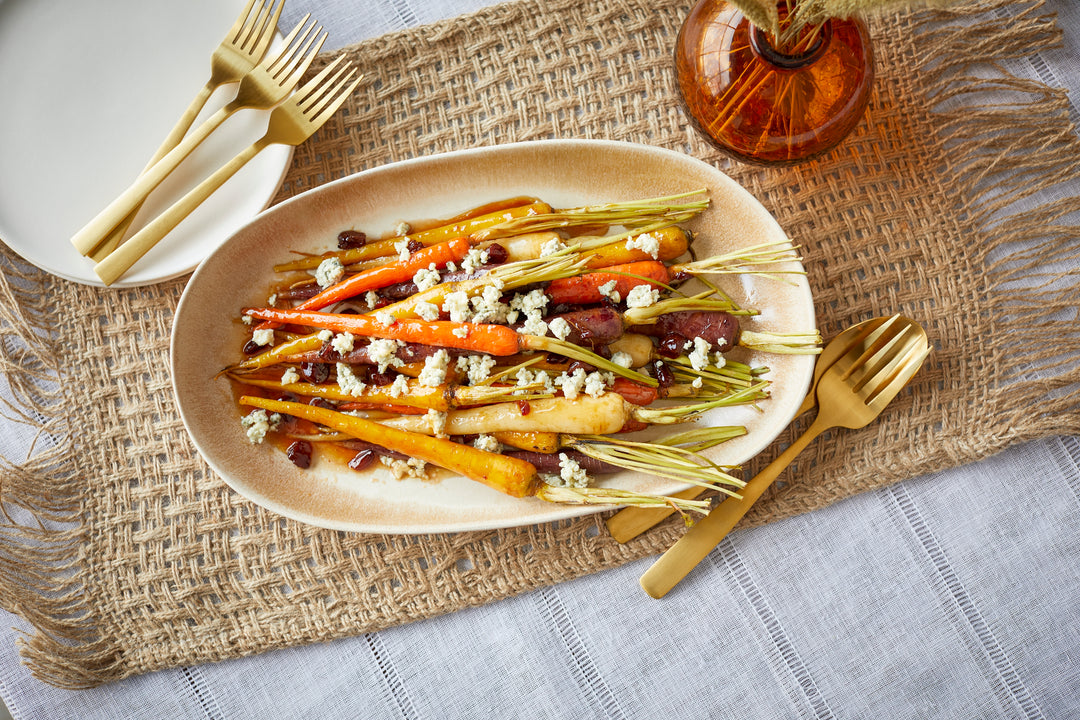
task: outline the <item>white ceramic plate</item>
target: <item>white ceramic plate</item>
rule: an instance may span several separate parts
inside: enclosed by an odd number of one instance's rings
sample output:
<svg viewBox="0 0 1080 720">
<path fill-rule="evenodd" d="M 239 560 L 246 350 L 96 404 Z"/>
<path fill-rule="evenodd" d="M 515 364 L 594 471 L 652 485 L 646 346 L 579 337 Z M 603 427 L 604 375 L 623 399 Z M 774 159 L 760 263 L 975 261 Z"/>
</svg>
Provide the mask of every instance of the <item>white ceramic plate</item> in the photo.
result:
<svg viewBox="0 0 1080 720">
<path fill-rule="evenodd" d="M 0 240 L 28 261 L 53 274 L 77 282 L 100 286 L 92 261 L 80 255 L 69 242 L 72 236 L 133 181 L 210 75 L 210 57 L 244 7 L 244 0 L 94 0 L 5 0 L 0 3 L 0 97 L 4 98 L 4 112 L 0 113 Z M 291 156 L 291 148 L 273 145 L 253 160 L 132 268 L 115 286 L 135 286 L 155 283 L 189 272 L 216 247 L 269 203 L 279 188 Z M 234 115 L 153 194 L 130 232 L 167 206 L 266 131 L 267 112 L 241 111 Z M 235 85 L 217 90 L 197 123 L 231 99 Z"/>
<path fill-rule="evenodd" d="M 239 493 L 271 510 L 314 525 L 353 531 L 404 533 L 462 531 L 537 523 L 589 513 L 596 509 L 509 498 L 483 485 L 456 476 L 433 482 L 394 479 L 381 468 L 363 474 L 325 462 L 301 471 L 269 443 L 253 447 L 245 436 L 228 382 L 213 375 L 237 359 L 250 330 L 237 320 L 242 307 L 265 304 L 273 266 L 293 250 L 318 252 L 333 247 L 339 231 L 354 227 L 375 235 L 390 232 L 398 221 L 447 217 L 480 204 L 519 195 L 534 195 L 558 207 L 652 197 L 707 187 L 712 207 L 692 222 L 699 256 L 787 237 L 771 216 L 749 193 L 716 169 L 688 156 L 646 146 L 603 141 L 543 141 L 469 150 L 388 165 L 344 178 L 275 206 L 244 227 L 201 265 L 187 286 L 176 315 L 172 339 L 172 370 L 175 394 L 185 424 L 202 456 Z M 747 425 L 748 435 L 713 448 L 712 457 L 724 464 L 740 464 L 764 448 L 792 419 L 808 388 L 814 361 L 811 356 L 754 354 L 749 362 L 771 367 L 772 397 L 761 404 L 762 412 L 746 407 L 714 411 L 702 421 L 719 425 Z M 733 276 L 722 284 L 737 301 L 762 312 L 748 327 L 778 332 L 811 331 L 816 324 L 810 290 L 802 275 L 793 284 L 761 277 Z M 683 484 L 629 472 L 605 478 L 602 484 L 635 490 L 667 493 L 687 488 Z"/>
</svg>

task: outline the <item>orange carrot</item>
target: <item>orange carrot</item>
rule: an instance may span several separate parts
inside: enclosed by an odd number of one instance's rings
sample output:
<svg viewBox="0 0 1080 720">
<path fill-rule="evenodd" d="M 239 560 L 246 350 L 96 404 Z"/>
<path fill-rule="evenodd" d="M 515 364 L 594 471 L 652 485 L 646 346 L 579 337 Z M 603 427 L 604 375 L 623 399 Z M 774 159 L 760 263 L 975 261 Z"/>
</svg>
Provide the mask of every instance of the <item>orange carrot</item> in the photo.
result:
<svg viewBox="0 0 1080 720">
<path fill-rule="evenodd" d="M 248 396 L 242 396 L 238 403 L 315 422 L 356 438 L 440 466 L 517 498 L 532 496 L 539 492 L 541 481 L 535 467 L 530 463 L 509 456 L 486 452 L 467 445 L 394 428 L 350 415 L 306 404 Z"/>
<path fill-rule="evenodd" d="M 659 289 L 671 281 L 670 271 L 661 261 L 649 260 L 611 266 L 600 272 L 587 273 L 571 277 L 554 280 L 547 286 L 546 293 L 551 304 L 588 304 L 600 302 L 604 298 L 599 289 L 610 282 L 615 281 L 614 289 L 624 298 L 636 286 L 647 284 Z"/>
<path fill-rule="evenodd" d="M 375 268 L 359 273 L 329 287 L 296 307 L 300 310 L 316 310 L 358 295 L 367 291 L 403 282 L 411 281 L 418 271 L 428 268 L 432 264 L 440 268 L 451 262 L 459 262 L 466 256 L 471 246 L 467 238 L 458 238 L 419 249 L 406 260 Z"/>
<path fill-rule="evenodd" d="M 671 261 L 684 254 L 689 246 L 689 238 L 686 232 L 677 226 L 671 226 L 645 234 L 655 237 L 658 245 L 656 258 L 638 248 L 628 249 L 625 241 L 610 243 L 582 253 L 587 259 L 587 268 L 592 269 L 606 268 L 615 265 L 650 260 Z"/>
<path fill-rule="evenodd" d="M 442 267 L 451 262 L 459 262 L 467 255 L 471 246 L 466 238 L 455 239 L 423 248 L 415 252 L 406 260 L 376 267 L 356 274 L 327 288 L 294 308 L 298 310 L 318 310 L 368 291 L 403 282 L 411 281 L 417 272 L 433 264 L 437 267 Z M 263 322 L 256 329 L 273 328 L 277 326 L 274 322 Z"/>
<path fill-rule="evenodd" d="M 304 258 L 275 266 L 275 272 L 311 269 L 315 268 L 324 260 L 331 257 L 337 257 L 343 264 L 348 265 L 373 258 L 393 255 L 397 253 L 395 245 L 403 240 L 415 240 L 426 246 L 438 243 L 450 238 L 470 235 L 480 230 L 497 225 L 512 219 L 551 212 L 551 206 L 543 202 L 537 202 L 503 209 L 400 237 L 394 237 L 373 242 L 353 249 L 330 252 Z"/>
<path fill-rule="evenodd" d="M 311 311 L 268 308 L 247 308 L 242 313 L 255 318 L 276 322 L 322 328 L 337 332 L 349 332 L 356 336 L 387 338 L 403 341 L 485 353 L 497 356 L 511 355 L 523 349 L 520 340 L 528 336 L 520 335 L 510 327 L 492 324 L 396 319 L 389 324 L 383 324 L 379 312 L 371 315 L 340 314 Z"/>
</svg>

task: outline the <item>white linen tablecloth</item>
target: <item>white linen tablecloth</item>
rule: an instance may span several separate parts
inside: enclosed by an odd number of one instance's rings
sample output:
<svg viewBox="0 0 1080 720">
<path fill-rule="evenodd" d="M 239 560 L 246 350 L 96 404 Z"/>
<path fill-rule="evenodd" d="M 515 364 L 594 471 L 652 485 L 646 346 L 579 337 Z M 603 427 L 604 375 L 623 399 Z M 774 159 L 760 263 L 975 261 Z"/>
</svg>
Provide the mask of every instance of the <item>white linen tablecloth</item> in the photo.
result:
<svg viewBox="0 0 1080 720">
<path fill-rule="evenodd" d="M 1080 718 L 1080 438 L 1062 437 L 1028 443 L 981 462 L 866 493 L 823 510 L 732 535 L 664 601 L 651 600 L 637 586 L 649 559 L 479 608 L 349 639 L 214 664 L 159 672 L 84 691 L 63 691 L 39 682 L 20 663 L 12 632 L 0 638 L 0 695 L 16 718 L 473 718 Z M 307 11 L 332 30 L 328 48 L 477 9 L 487 0 L 289 0 L 281 26 L 290 27 Z M 1080 7 L 1075 0 L 1050 0 L 1067 34 L 1067 45 L 1012 69 L 1051 85 L 1071 87 L 1074 119 L 1080 118 Z M 0 425 L 0 454 L 15 458 L 33 438 L 9 424 Z M 29 630 L 20 618 L 5 614 L 8 626 Z"/>
</svg>

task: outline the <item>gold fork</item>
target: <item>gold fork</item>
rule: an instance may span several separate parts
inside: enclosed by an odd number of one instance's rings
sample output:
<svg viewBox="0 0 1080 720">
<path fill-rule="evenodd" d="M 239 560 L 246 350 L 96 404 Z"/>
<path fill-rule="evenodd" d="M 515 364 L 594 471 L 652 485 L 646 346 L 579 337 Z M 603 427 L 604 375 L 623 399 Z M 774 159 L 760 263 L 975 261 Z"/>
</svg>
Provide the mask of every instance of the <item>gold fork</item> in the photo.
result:
<svg viewBox="0 0 1080 720">
<path fill-rule="evenodd" d="M 279 0 L 276 6 L 260 1 L 257 6 L 255 0 L 249 1 L 223 40 L 211 55 L 211 70 L 209 79 L 199 91 L 145 167 L 143 173 L 155 164 L 180 142 L 214 91 L 221 86 L 238 82 L 258 64 L 265 54 L 276 31 L 278 21 L 285 1 Z M 100 261 L 118 245 L 139 211 L 137 207 L 99 243 L 91 251 L 85 254 L 95 261 Z"/>
<path fill-rule="evenodd" d="M 140 258 L 245 164 L 265 148 L 273 144 L 297 145 L 309 138 L 331 117 L 351 94 L 362 79 L 355 67 L 347 64 L 342 65 L 343 56 L 339 56 L 271 113 L 266 133 L 147 225 L 95 266 L 95 272 L 106 285 L 111 285 Z"/>
<path fill-rule="evenodd" d="M 799 417 L 816 406 L 816 388 L 824 371 L 856 344 L 863 342 L 868 335 L 889 319 L 884 317 L 876 317 L 851 326 L 840 333 L 824 347 L 816 362 L 811 386 L 803 402 L 796 412 L 794 418 Z M 610 534 L 618 543 L 626 543 L 655 526 L 676 511 L 670 508 L 628 507 L 616 513 L 606 520 L 606 525 Z M 694 499 L 704 492 L 704 488 L 696 487 L 674 494 L 674 497 L 682 499 Z"/>
<path fill-rule="evenodd" d="M 327 35 L 313 23 L 308 27 L 308 15 L 285 38 L 284 46 L 279 52 L 267 57 L 241 80 L 235 98 L 210 117 L 142 175 L 126 190 L 73 237 L 72 244 L 85 255 L 99 244 L 103 238 L 133 210 L 212 132 L 234 113 L 241 109 L 264 109 L 272 107 L 284 99 L 299 81 L 319 51 Z"/>
<path fill-rule="evenodd" d="M 779 475 L 812 440 L 826 430 L 835 427 L 862 428 L 877 417 L 917 371 L 930 351 L 925 331 L 915 322 L 902 316 L 893 317 L 846 353 L 824 372 L 817 389 L 819 412 L 810 428 L 741 490 L 742 499 L 726 499 L 695 525 L 645 572 L 640 581 L 644 590 L 654 598 L 662 598 L 705 557 L 731 530 Z"/>
</svg>

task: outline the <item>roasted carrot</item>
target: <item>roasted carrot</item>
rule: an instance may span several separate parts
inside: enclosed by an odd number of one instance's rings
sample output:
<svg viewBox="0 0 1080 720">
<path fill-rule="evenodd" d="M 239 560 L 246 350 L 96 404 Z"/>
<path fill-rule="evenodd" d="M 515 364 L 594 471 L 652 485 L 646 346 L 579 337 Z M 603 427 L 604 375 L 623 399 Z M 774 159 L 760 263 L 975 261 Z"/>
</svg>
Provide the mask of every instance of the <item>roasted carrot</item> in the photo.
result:
<svg viewBox="0 0 1080 720">
<path fill-rule="evenodd" d="M 378 445 L 439 466 L 518 498 L 536 495 L 541 482 L 534 466 L 522 460 L 487 452 L 449 440 L 398 429 L 343 413 L 306 404 L 248 396 L 239 399 L 240 404 L 301 418 L 321 424 L 360 440 Z"/>
<path fill-rule="evenodd" d="M 609 242 L 593 249 L 583 251 L 582 255 L 588 259 L 587 268 L 596 269 L 634 262 L 653 260 L 670 261 L 675 259 L 687 252 L 689 245 L 689 236 L 685 231 L 677 226 L 670 226 L 662 229 L 631 236 L 630 242 L 633 246 L 635 240 L 640 241 L 642 237 L 647 236 L 656 241 L 656 255 L 636 247 L 628 247 L 628 241 Z"/>
<path fill-rule="evenodd" d="M 385 338 L 501 356 L 511 355 L 527 350 L 555 352 L 646 384 L 655 385 L 656 380 L 633 370 L 619 366 L 583 348 L 555 338 L 520 334 L 510 327 L 503 325 L 446 321 L 426 321 L 385 317 L 378 313 L 371 315 L 343 314 L 269 308 L 247 308 L 242 314 L 265 320 L 327 329 L 336 332 L 348 332 L 358 336 Z"/>
<path fill-rule="evenodd" d="M 326 253 L 316 256 L 311 256 L 275 266 L 275 272 L 314 269 L 325 259 L 337 257 L 345 266 L 365 260 L 397 254 L 396 244 L 403 241 L 414 240 L 425 246 L 436 244 L 451 238 L 468 236 L 483 229 L 495 226 L 512 219 L 550 212 L 552 208 L 547 203 L 537 202 L 504 209 L 400 237 L 394 237 L 369 243 L 357 248 Z"/>
<path fill-rule="evenodd" d="M 600 271 L 554 280 L 548 284 L 546 291 L 550 303 L 559 304 L 589 304 L 601 302 L 605 296 L 599 289 L 614 281 L 613 291 L 618 292 L 621 298 L 625 298 L 634 287 L 647 284 L 660 290 L 671 281 L 669 268 L 660 261 L 648 260 L 612 266 Z"/>
<path fill-rule="evenodd" d="M 367 315 L 324 313 L 314 311 L 288 310 L 269 308 L 250 308 L 244 310 L 244 314 L 257 318 L 282 323 L 291 323 L 332 330 L 336 332 L 349 332 L 357 336 L 386 338 L 457 349 L 471 350 L 499 356 L 513 354 L 519 351 L 521 336 L 509 327 L 491 324 L 465 323 L 446 321 L 424 321 L 408 319 L 396 319 L 385 325 L 379 314 Z"/>
<path fill-rule="evenodd" d="M 370 408 L 376 408 L 382 405 L 398 405 L 445 411 L 454 408 L 506 401 L 517 388 L 505 386 L 468 386 L 445 384 L 434 386 L 421 385 L 417 380 L 406 381 L 404 389 L 393 389 L 389 386 L 366 385 L 356 392 L 350 392 L 336 383 L 319 384 L 300 382 L 283 384 L 276 380 L 229 375 L 238 382 L 256 387 L 273 389 L 308 397 L 317 397 L 329 400 L 363 403 Z"/>
<path fill-rule="evenodd" d="M 469 241 L 464 238 L 457 238 L 417 250 L 406 260 L 371 269 L 352 276 L 327 288 L 315 296 L 298 305 L 295 309 L 303 310 L 320 309 L 368 291 L 411 280 L 420 270 L 427 269 L 433 264 L 438 268 L 442 268 L 448 263 L 461 261 L 470 249 Z"/>
</svg>

